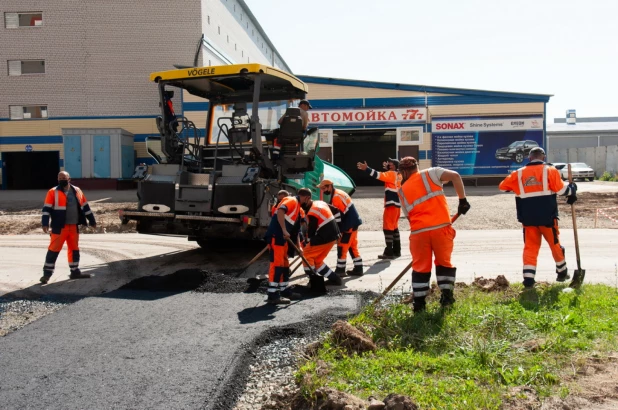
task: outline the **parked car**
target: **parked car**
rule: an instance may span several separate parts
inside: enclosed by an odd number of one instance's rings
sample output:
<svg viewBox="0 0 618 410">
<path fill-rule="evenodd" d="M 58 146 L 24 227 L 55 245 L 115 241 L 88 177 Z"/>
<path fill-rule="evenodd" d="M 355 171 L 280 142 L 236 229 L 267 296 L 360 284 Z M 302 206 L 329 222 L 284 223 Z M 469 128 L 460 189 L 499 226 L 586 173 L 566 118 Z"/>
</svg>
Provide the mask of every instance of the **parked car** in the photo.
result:
<svg viewBox="0 0 618 410">
<path fill-rule="evenodd" d="M 512 143 L 507 147 L 503 147 L 498 149 L 495 154 L 496 159 L 503 161 L 511 160 L 517 163 L 522 163 L 529 154 L 531 149 L 539 146 L 538 143 L 532 140 L 525 140 L 523 141 L 516 141 Z"/>
<path fill-rule="evenodd" d="M 572 175 L 573 179 L 594 180 L 595 174 L 594 170 L 588 165 L 584 163 L 571 163 Z M 559 169 L 554 163 L 554 165 L 560 172 L 563 180 L 568 180 L 568 168 L 567 164 L 560 164 L 562 165 Z"/>
</svg>

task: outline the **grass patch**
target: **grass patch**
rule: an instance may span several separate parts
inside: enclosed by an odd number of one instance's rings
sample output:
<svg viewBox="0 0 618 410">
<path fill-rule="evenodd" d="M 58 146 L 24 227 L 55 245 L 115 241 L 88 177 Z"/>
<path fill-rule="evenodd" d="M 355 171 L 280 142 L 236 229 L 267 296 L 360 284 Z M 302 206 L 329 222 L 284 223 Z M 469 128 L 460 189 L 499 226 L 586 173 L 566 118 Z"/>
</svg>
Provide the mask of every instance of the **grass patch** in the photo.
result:
<svg viewBox="0 0 618 410">
<path fill-rule="evenodd" d="M 320 387 L 329 386 L 365 399 L 371 395 L 383 397 L 390 393 L 406 394 L 422 408 L 483 409 L 498 409 L 511 388 L 519 386 L 532 386 L 542 398 L 553 395 L 565 397 L 569 392 L 566 384 L 561 383 L 565 377 L 572 376 L 587 357 L 600 356 L 616 351 L 618 324 L 618 294 L 615 289 L 602 285 L 587 285 L 571 293 L 563 293 L 564 285 L 540 285 L 532 291 L 520 292 L 522 288 L 516 284 L 504 292 L 487 293 L 471 287 L 456 290 L 457 302 L 451 310 L 440 310 L 435 294 L 431 297 L 427 312 L 414 315 L 410 306 L 401 304 L 375 309 L 370 306 L 349 322 L 369 334 L 379 347 L 377 352 L 351 356 L 327 339 L 316 355 L 302 365 L 297 374 L 306 395 L 311 395 Z"/>
</svg>

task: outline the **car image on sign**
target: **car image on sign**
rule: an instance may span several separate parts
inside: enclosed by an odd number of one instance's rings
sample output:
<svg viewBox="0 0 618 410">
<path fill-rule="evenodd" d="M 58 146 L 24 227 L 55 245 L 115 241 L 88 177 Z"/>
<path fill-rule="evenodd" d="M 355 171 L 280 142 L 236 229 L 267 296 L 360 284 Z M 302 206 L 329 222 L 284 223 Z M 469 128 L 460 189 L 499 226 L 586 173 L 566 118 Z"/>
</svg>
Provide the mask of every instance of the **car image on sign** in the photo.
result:
<svg viewBox="0 0 618 410">
<path fill-rule="evenodd" d="M 531 149 L 539 146 L 538 143 L 532 140 L 526 140 L 522 141 L 516 141 L 512 143 L 508 147 L 504 147 L 497 149 L 495 155 L 496 159 L 503 161 L 514 161 L 517 163 L 522 163 L 526 157 L 527 158 L 529 154 Z"/>
</svg>

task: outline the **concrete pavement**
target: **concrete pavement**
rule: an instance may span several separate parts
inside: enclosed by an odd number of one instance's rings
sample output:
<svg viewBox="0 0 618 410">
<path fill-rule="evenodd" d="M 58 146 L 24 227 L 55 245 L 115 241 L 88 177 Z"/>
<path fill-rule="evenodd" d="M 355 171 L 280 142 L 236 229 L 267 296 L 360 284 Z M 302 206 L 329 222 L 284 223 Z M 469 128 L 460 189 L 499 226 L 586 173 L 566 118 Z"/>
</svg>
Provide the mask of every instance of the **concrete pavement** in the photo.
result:
<svg viewBox="0 0 618 410">
<path fill-rule="evenodd" d="M 185 268 L 199 268 L 214 271 L 241 267 L 259 251 L 259 247 L 206 252 L 184 238 L 128 234 L 106 234 L 102 235 L 83 235 L 80 239 L 82 271 L 95 274 L 94 278 L 87 280 L 68 280 L 68 264 L 65 250 L 61 253 L 56 266 L 56 272 L 47 286 L 38 285 L 49 237 L 45 235 L 0 236 L 0 251 L 3 255 L 3 267 L 0 271 L 0 296 L 8 293 L 25 296 L 34 296 L 42 294 L 85 296 L 109 292 L 132 280 L 142 276 L 167 274 Z M 469 283 L 479 276 L 492 277 L 502 274 L 510 281 L 519 282 L 521 277 L 523 240 L 521 230 L 457 231 L 452 262 L 458 267 L 457 280 Z M 351 290 L 363 290 L 382 291 L 410 261 L 407 236 L 402 238 L 403 257 L 392 261 L 382 261 L 376 258 L 383 251 L 383 232 L 359 232 L 360 250 L 367 274 L 362 277 L 349 277 L 344 279 L 344 287 Z M 586 283 L 602 283 L 615 286 L 618 278 L 618 231 L 609 229 L 578 230 L 582 267 L 587 270 Z M 539 256 L 537 280 L 555 281 L 554 263 L 547 245 L 543 244 Z M 562 229 L 560 242 L 566 247 L 568 268 L 572 271 L 576 266 L 573 230 Z M 265 273 L 267 260 L 263 260 L 247 271 L 246 276 Z M 326 261 L 333 268 L 336 264 L 336 252 L 333 248 Z M 306 280 L 300 268 L 293 277 L 296 282 Z M 400 285 L 410 288 L 410 277 L 406 276 Z"/>
</svg>

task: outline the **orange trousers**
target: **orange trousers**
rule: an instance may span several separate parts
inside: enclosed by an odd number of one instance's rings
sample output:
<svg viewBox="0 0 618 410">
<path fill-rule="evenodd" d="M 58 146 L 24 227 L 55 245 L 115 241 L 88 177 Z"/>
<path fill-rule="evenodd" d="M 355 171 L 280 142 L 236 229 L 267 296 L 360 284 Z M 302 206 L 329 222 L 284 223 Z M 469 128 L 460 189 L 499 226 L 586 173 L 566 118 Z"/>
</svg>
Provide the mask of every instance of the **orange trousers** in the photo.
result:
<svg viewBox="0 0 618 410">
<path fill-rule="evenodd" d="M 346 260 L 348 252 L 349 252 L 355 264 L 355 266 L 358 265 L 362 266 L 362 260 L 359 253 L 358 248 L 358 230 L 353 230 L 351 227 L 346 233 L 345 231 L 337 242 L 337 268 L 345 269 L 346 265 Z"/>
<path fill-rule="evenodd" d="M 79 234 L 77 225 L 72 224 L 70 225 L 65 225 L 59 234 L 50 233 L 51 238 L 47 253 L 43 270 L 45 275 L 51 275 L 54 271 L 57 258 L 65 243 L 67 244 L 67 253 L 69 266 L 71 271 L 75 271 L 78 267 L 80 258 L 78 242 L 79 242 Z"/>
<path fill-rule="evenodd" d="M 305 258 L 311 267 L 315 269 L 316 267 L 318 268 L 322 266 L 325 259 L 334 245 L 336 244 L 336 241 L 332 241 L 332 242 L 320 245 L 314 246 L 310 244 L 306 245 L 303 250 L 303 254 Z M 303 262 L 303 266 L 307 267 L 307 265 Z"/>
<path fill-rule="evenodd" d="M 454 245 L 454 239 L 457 232 L 449 225 L 441 228 L 422 232 L 410 235 L 410 248 L 412 259 L 412 267 L 413 271 L 421 273 L 430 273 L 432 269 L 432 259 L 435 258 L 435 265 L 453 269 L 451 262 L 451 257 Z"/>
<path fill-rule="evenodd" d="M 269 267 L 269 282 L 274 283 L 278 283 L 287 282 L 289 279 L 289 271 L 288 248 L 288 243 L 286 242 L 282 245 L 275 245 L 276 240 L 273 238 L 269 247 L 270 264 Z"/>
<path fill-rule="evenodd" d="M 389 206 L 384 208 L 383 217 L 383 230 L 388 230 L 390 231 L 398 229 L 398 223 L 400 216 L 401 212 L 401 208 L 393 206 Z"/>
<path fill-rule="evenodd" d="M 535 277 L 538 255 L 543 237 L 549 246 L 556 264 L 556 269 L 557 273 L 561 273 L 562 271 L 566 271 L 566 266 L 564 249 L 559 242 L 559 231 L 558 222 L 556 219 L 553 227 L 537 226 L 524 226 L 524 249 L 523 253 L 524 277 Z"/>
</svg>

